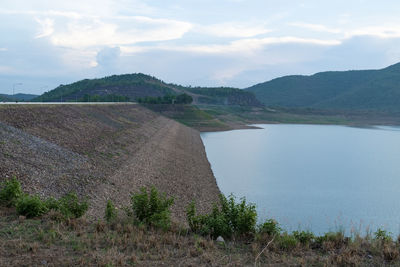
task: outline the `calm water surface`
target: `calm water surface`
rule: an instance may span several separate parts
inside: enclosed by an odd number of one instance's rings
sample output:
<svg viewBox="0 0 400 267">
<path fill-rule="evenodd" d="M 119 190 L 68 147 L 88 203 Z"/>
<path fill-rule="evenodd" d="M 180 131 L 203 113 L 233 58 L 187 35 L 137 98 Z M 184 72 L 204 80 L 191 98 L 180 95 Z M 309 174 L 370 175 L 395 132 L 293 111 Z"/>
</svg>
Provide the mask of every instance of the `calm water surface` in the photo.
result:
<svg viewBox="0 0 400 267">
<path fill-rule="evenodd" d="M 233 193 L 239 197 L 245 196 L 247 200 L 256 204 L 261 220 L 270 217 L 277 219 L 287 231 L 302 229 L 320 233 L 343 229 L 349 234 L 354 230 L 364 234 L 366 230 L 375 231 L 377 227 L 384 228 L 396 235 L 400 233 L 400 127 L 378 127 L 371 129 L 336 126 L 302 125 L 284 125 L 256 125 L 265 129 L 255 130 L 240 130 L 201 134 L 206 148 L 207 155 L 221 191 L 226 195 Z"/>
</svg>

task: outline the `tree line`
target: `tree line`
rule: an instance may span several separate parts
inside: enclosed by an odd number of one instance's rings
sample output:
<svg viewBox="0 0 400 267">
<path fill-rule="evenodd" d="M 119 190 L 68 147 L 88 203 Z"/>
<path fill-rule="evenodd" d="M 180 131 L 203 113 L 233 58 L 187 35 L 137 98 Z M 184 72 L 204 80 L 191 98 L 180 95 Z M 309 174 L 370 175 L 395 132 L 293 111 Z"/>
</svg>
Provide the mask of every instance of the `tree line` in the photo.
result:
<svg viewBox="0 0 400 267">
<path fill-rule="evenodd" d="M 178 95 L 172 95 L 168 94 L 162 97 L 149 97 L 151 96 L 136 99 L 138 103 L 149 104 L 189 104 L 193 102 L 193 98 L 189 95 L 185 93 Z"/>
</svg>

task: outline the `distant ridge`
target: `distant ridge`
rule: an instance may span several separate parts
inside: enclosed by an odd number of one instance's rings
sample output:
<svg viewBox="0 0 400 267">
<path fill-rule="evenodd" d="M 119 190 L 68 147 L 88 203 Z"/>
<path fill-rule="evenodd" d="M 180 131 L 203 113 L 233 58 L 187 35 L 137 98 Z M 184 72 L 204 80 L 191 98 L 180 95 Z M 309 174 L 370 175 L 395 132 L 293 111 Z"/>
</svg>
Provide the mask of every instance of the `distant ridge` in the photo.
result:
<svg viewBox="0 0 400 267">
<path fill-rule="evenodd" d="M 283 77 L 255 85 L 245 90 L 255 94 L 258 100 L 268 106 L 295 108 L 308 108 L 338 110 L 361 110 L 400 111 L 400 63 L 378 70 L 362 70 L 322 72 L 309 76 L 296 75 Z"/>
<path fill-rule="evenodd" d="M 29 101 L 33 99 L 39 95 L 27 94 L 19 93 L 14 95 L 0 94 L 0 101 Z"/>
<path fill-rule="evenodd" d="M 61 85 L 54 89 L 36 98 L 35 101 L 60 101 L 64 102 L 69 101 L 77 101 L 87 95 L 96 95 L 100 96 L 109 95 L 125 96 L 134 102 L 137 98 L 148 97 L 161 97 L 170 94 L 174 95 L 186 93 L 192 96 L 195 104 L 228 105 L 253 106 L 262 106 L 261 102 L 257 100 L 253 93 L 236 88 L 220 87 L 213 88 L 197 87 L 188 87 L 166 83 L 152 76 L 140 73 L 134 74 L 115 75 L 97 79 L 86 79 L 67 85 Z"/>
</svg>

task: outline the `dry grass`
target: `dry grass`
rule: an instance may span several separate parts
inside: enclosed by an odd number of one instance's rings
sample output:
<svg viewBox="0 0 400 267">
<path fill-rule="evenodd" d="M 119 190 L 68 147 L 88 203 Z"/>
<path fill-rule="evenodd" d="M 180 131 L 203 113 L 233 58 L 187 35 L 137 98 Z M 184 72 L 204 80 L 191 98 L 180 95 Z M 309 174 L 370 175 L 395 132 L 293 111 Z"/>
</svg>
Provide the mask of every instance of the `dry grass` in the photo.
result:
<svg viewBox="0 0 400 267">
<path fill-rule="evenodd" d="M 299 243 L 295 246 L 288 249 L 282 249 L 279 235 L 275 238 L 266 236 L 251 242 L 239 241 L 230 241 L 222 245 L 207 237 L 201 237 L 190 233 L 186 230 L 175 225 L 171 230 L 166 232 L 146 227 L 142 225 L 134 225 L 129 218 L 120 218 L 114 223 L 108 224 L 103 221 L 93 223 L 83 219 L 64 221 L 59 221 L 56 213 L 49 214 L 42 218 L 30 220 L 17 216 L 14 209 L 0 208 L 0 266 L 42 265 L 49 266 L 155 266 L 273 266 L 281 265 L 300 266 L 373 266 L 389 265 L 399 266 L 400 246 L 398 242 L 383 242 L 373 239 L 358 238 L 348 239 L 338 235 L 330 240 L 322 242 L 319 247 L 315 245 L 303 245 Z"/>
</svg>

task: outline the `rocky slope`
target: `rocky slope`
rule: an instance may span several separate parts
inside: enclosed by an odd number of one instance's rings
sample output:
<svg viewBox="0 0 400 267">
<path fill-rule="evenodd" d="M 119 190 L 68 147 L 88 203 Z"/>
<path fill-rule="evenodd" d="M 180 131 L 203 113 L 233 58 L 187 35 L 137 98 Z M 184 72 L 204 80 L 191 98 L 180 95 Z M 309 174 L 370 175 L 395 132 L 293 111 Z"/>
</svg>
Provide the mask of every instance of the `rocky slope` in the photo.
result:
<svg viewBox="0 0 400 267">
<path fill-rule="evenodd" d="M 160 190 L 175 198 L 173 216 L 177 221 L 184 222 L 184 210 L 193 198 L 198 202 L 201 210 L 206 211 L 218 198 L 219 190 L 209 165 L 201 139 L 197 131 L 136 105 L 128 104 L 118 105 L 86 105 L 0 106 L 0 180 L 13 175 L 17 176 L 30 193 L 58 196 L 70 191 L 76 191 L 80 196 L 89 196 L 90 204 L 89 217 L 96 218 L 103 216 L 106 199 L 112 199 L 119 208 L 129 205 L 130 193 L 138 191 L 140 187 L 154 185 Z"/>
</svg>

